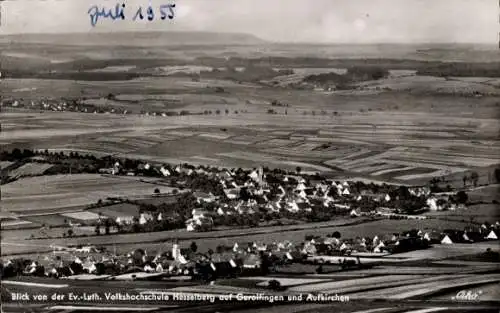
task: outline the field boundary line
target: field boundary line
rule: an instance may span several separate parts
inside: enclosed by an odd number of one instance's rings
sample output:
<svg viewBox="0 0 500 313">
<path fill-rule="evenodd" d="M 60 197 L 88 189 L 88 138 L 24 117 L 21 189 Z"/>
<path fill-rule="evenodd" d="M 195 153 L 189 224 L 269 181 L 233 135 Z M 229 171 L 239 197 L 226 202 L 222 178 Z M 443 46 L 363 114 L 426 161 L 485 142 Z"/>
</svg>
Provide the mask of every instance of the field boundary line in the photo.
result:
<svg viewBox="0 0 500 313">
<path fill-rule="evenodd" d="M 67 284 L 46 284 L 40 283 L 24 282 L 8 280 L 4 280 L 3 279 L 2 284 L 9 285 L 16 285 L 32 287 L 52 288 L 65 288 L 70 286 Z"/>
</svg>

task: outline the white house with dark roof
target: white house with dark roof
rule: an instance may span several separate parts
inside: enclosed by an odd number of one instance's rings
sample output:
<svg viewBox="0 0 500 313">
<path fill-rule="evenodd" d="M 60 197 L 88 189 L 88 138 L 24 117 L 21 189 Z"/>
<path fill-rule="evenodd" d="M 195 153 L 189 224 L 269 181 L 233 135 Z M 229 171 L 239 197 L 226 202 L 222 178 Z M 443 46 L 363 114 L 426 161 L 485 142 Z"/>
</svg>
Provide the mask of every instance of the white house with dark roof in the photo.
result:
<svg viewBox="0 0 500 313">
<path fill-rule="evenodd" d="M 153 216 L 149 213 L 141 213 L 139 219 L 139 224 L 143 225 L 152 220 L 153 220 Z"/>
<path fill-rule="evenodd" d="M 132 224 L 134 219 L 134 216 L 117 216 L 115 220 L 117 224 L 121 225 L 128 224 Z"/>
<path fill-rule="evenodd" d="M 306 183 L 301 182 L 296 186 L 295 190 L 300 191 L 298 192 L 303 191 L 307 188 L 305 184 Z"/>
<path fill-rule="evenodd" d="M 240 192 L 239 187 L 238 189 L 234 188 L 230 189 L 224 189 L 224 192 L 227 198 L 231 200 L 234 200 L 239 198 Z"/>
<path fill-rule="evenodd" d="M 186 223 L 186 227 L 187 231 L 196 231 L 205 227 L 209 227 L 213 226 L 213 221 L 212 217 L 203 214 L 201 215 L 197 215 L 192 218 L 187 220 Z"/>
<path fill-rule="evenodd" d="M 305 199 L 307 198 L 307 194 L 305 190 L 301 190 L 297 193 L 300 198 Z"/>
<path fill-rule="evenodd" d="M 279 213 L 281 208 L 279 201 L 274 201 L 276 202 L 268 202 L 265 206 L 265 208 L 269 211 L 267 212 L 275 213 Z"/>
<path fill-rule="evenodd" d="M 496 232 L 492 229 L 488 234 L 486 237 L 486 239 L 493 240 L 498 240 L 498 237 Z"/>
<path fill-rule="evenodd" d="M 300 211 L 300 209 L 296 201 L 294 200 L 287 202 L 285 209 L 290 212 L 292 213 L 296 213 Z"/>
<path fill-rule="evenodd" d="M 205 202 L 210 203 L 216 200 L 216 198 L 212 193 L 196 192 L 193 194 L 197 199 L 198 203 L 203 202 L 201 201 Z"/>
<path fill-rule="evenodd" d="M 256 254 L 251 253 L 246 255 L 243 261 L 243 267 L 246 268 L 252 269 L 256 269 L 261 267 L 261 262 L 260 257 Z"/>
<path fill-rule="evenodd" d="M 448 235 L 445 235 L 443 239 L 441 240 L 441 244 L 453 244 L 453 242 Z"/>
<path fill-rule="evenodd" d="M 171 175 L 170 171 L 166 168 L 162 166 L 160 170 L 160 172 L 161 172 L 163 176 L 169 176 Z"/>
<path fill-rule="evenodd" d="M 358 210 L 353 209 L 352 211 L 351 209 L 350 216 L 353 217 L 359 217 L 361 216 L 360 212 L 356 211 Z"/>
</svg>

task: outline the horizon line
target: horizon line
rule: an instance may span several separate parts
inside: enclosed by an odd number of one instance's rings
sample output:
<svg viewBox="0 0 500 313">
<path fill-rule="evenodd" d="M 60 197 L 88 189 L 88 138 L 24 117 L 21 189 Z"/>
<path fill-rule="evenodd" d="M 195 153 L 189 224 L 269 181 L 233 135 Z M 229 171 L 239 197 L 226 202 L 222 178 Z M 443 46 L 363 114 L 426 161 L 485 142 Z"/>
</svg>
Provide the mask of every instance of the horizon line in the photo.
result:
<svg viewBox="0 0 500 313">
<path fill-rule="evenodd" d="M 177 30 L 173 31 L 153 30 L 127 30 L 123 31 L 93 31 L 89 32 L 83 31 L 59 32 L 42 32 L 20 33 L 0 33 L 0 37 L 26 36 L 41 35 L 62 35 L 81 34 L 81 35 L 104 34 L 148 33 L 202 33 L 217 34 L 240 35 L 245 35 L 256 39 L 262 42 L 262 44 L 271 44 L 284 45 L 288 44 L 293 45 L 373 45 L 484 45 L 498 46 L 498 42 L 467 42 L 445 41 L 441 42 L 433 41 L 415 41 L 411 42 L 397 41 L 380 41 L 366 42 L 344 41 L 330 42 L 318 41 L 314 42 L 304 41 L 275 41 L 264 39 L 251 33 L 239 32 L 222 32 L 198 30 Z M 256 43 L 250 43 L 248 44 L 237 44 L 240 45 L 256 45 Z"/>
</svg>

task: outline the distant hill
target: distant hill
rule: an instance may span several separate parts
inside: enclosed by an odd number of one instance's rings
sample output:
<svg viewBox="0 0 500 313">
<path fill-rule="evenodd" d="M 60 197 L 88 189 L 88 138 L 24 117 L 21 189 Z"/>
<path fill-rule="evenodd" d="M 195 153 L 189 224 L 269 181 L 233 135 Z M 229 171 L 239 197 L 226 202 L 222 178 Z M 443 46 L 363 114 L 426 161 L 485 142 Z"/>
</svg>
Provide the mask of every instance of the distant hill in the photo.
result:
<svg viewBox="0 0 500 313">
<path fill-rule="evenodd" d="M 4 43 L 14 42 L 19 43 L 48 44 L 88 46 L 159 46 L 186 45 L 252 45 L 265 43 L 265 41 L 250 34 L 238 33 L 191 32 L 170 31 L 166 32 L 154 31 L 149 32 L 129 32 L 99 33 L 95 32 L 89 33 L 40 34 L 20 34 L 0 36 L 0 43 Z"/>
</svg>

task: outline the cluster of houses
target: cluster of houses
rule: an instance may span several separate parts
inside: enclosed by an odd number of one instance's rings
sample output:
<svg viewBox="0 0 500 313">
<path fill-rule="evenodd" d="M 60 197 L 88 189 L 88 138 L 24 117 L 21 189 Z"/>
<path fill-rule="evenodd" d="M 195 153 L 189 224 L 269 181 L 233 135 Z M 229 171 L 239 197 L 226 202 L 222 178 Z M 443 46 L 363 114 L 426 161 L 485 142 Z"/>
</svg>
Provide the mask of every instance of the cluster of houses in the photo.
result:
<svg viewBox="0 0 500 313">
<path fill-rule="evenodd" d="M 490 240 L 498 240 L 500 233 L 500 224 L 498 221 L 494 224 L 483 224 L 479 227 L 475 228 L 470 227 L 463 230 L 444 230 L 441 234 L 437 235 L 436 234 L 430 239 L 434 242 L 438 242 L 442 244 L 465 243 L 472 243 Z"/>
<path fill-rule="evenodd" d="M 500 233 L 500 222 L 492 225 L 483 225 L 476 230 L 468 229 L 464 231 L 446 230 L 442 232 L 426 232 L 415 230 L 372 238 L 360 237 L 353 239 L 343 239 L 337 231 L 323 238 L 316 236 L 307 236 L 303 242 L 295 243 L 289 241 L 266 243 L 247 242 L 243 243 L 236 243 L 231 247 L 219 246 L 216 251 L 209 250 L 205 253 L 197 252 L 197 246 L 181 249 L 178 243 L 174 242 L 170 251 L 150 254 L 140 248 L 123 255 L 117 255 L 91 247 L 67 248 L 38 260 L 9 260 L 2 264 L 2 277 L 13 275 L 29 275 L 54 277 L 58 278 L 83 274 L 108 275 L 119 279 L 120 275 L 129 275 L 126 277 L 154 277 L 158 275 L 184 276 L 188 279 L 214 279 L 218 277 L 232 277 L 240 275 L 264 275 L 293 263 L 313 264 L 320 265 L 325 264 L 340 265 L 342 269 L 351 268 L 343 266 L 350 263 L 361 265 L 360 257 L 364 258 L 372 256 L 378 257 L 390 254 L 428 248 L 433 244 L 451 244 L 461 242 L 475 242 L 487 240 L 497 240 Z"/>
<path fill-rule="evenodd" d="M 192 208 L 191 216 L 186 222 L 187 231 L 210 230 L 216 218 L 231 216 L 253 215 L 257 213 L 268 214 L 275 216 L 295 214 L 314 214 L 321 212 L 328 215 L 349 215 L 353 217 L 372 216 L 391 218 L 425 219 L 426 217 L 419 214 L 429 210 L 449 210 L 465 208 L 465 204 L 461 204 L 450 201 L 450 196 L 433 195 L 429 187 L 409 187 L 386 185 L 365 184 L 357 181 L 343 181 L 327 179 L 318 176 L 295 173 L 276 175 L 261 168 L 245 171 L 232 169 L 196 167 L 179 165 L 174 167 L 152 165 L 147 163 L 141 164 L 134 170 L 123 168 L 119 161 L 113 167 L 100 169 L 101 173 L 120 175 L 137 175 L 137 173 L 151 172 L 177 183 L 183 180 L 177 176 L 202 178 L 217 182 L 220 193 L 193 190 L 199 206 Z M 406 203 L 412 202 L 416 208 L 410 213 L 406 212 Z"/>
<path fill-rule="evenodd" d="M 213 223 L 213 218 L 218 216 L 255 214 L 259 212 L 278 215 L 285 213 L 289 214 L 317 212 L 319 210 L 342 214 L 349 213 L 353 218 L 365 215 L 375 215 L 388 217 L 395 216 L 400 216 L 398 209 L 393 207 L 391 203 L 392 198 L 388 191 L 375 193 L 368 187 L 361 191 L 356 182 L 319 179 L 315 181 L 311 179 L 306 180 L 302 175 L 282 175 L 278 182 L 274 176 L 272 182 L 268 182 L 262 168 L 251 171 L 243 180 L 236 181 L 234 171 L 226 170 L 214 175 L 223 188 L 224 196 L 220 197 L 210 193 L 195 193 L 201 208 L 193 209 L 192 216 L 186 223 L 188 231 L 195 231 Z M 411 197 L 430 197 L 430 190 L 425 187 L 408 188 Z M 360 203 L 372 202 L 375 208 L 368 211 L 363 209 Z M 204 203 L 210 203 L 213 210 L 211 211 L 202 208 Z M 415 216 L 412 218 L 426 218 L 423 216 Z M 421 210 L 426 210 L 430 207 L 424 206 Z"/>
<path fill-rule="evenodd" d="M 47 99 L 38 101 L 19 99 L 4 99 L 0 101 L 0 107 L 9 108 L 21 108 L 44 111 L 61 112 L 74 112 L 98 114 L 110 114 L 125 115 L 130 114 L 133 112 L 122 108 L 111 105 L 96 105 L 79 101 L 70 101 L 51 99 Z M 216 110 L 212 112 L 211 110 L 206 110 L 202 112 L 191 112 L 186 110 L 176 111 L 149 111 L 143 110 L 139 112 L 141 116 L 163 117 L 194 114 L 201 115 L 221 114 L 221 110 Z M 225 114 L 229 114 L 229 110 L 226 109 Z M 238 115 L 238 110 L 233 112 Z M 246 112 L 245 110 L 240 113 Z"/>
<path fill-rule="evenodd" d="M 0 104 L 1 107 L 23 108 L 39 110 L 45 111 L 62 112 L 70 111 L 71 112 L 75 112 L 101 114 L 129 114 L 130 112 L 124 109 L 109 107 L 111 108 L 100 107 L 90 104 L 73 101 L 68 102 L 63 100 L 47 99 L 38 101 L 18 99 L 4 99 Z"/>
</svg>

